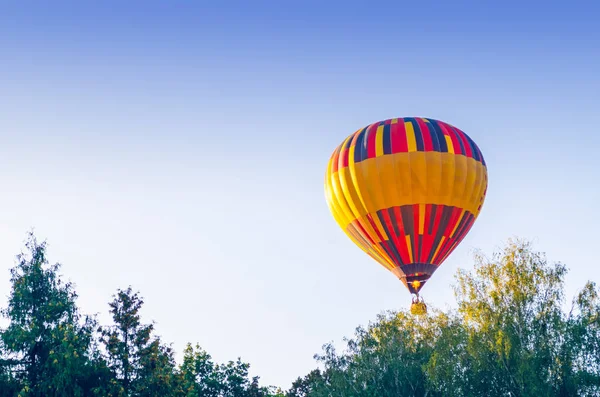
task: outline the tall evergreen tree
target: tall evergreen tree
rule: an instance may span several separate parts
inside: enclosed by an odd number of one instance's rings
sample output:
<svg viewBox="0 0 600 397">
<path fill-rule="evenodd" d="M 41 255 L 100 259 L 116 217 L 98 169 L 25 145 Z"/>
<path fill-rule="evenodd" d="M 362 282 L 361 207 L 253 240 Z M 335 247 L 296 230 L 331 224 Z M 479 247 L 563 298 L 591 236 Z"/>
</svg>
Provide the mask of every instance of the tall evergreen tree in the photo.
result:
<svg viewBox="0 0 600 397">
<path fill-rule="evenodd" d="M 153 335 L 154 328 L 153 324 L 145 324 L 141 322 L 140 310 L 144 302 L 140 295 L 129 287 L 126 291 L 119 289 L 110 304 L 110 310 L 115 325 L 108 327 L 104 327 L 102 331 L 102 339 L 106 347 L 109 366 L 118 380 L 116 387 L 112 389 L 111 394 L 116 395 L 141 397 L 158 395 L 165 396 L 174 395 L 178 388 L 177 383 L 178 378 L 175 372 L 175 365 L 172 350 L 161 344 L 160 339 Z"/>
<path fill-rule="evenodd" d="M 46 255 L 47 248 L 45 242 L 39 243 L 31 232 L 25 245 L 29 252 L 18 254 L 16 266 L 11 269 L 11 279 L 12 287 L 8 301 L 8 307 L 1 312 L 9 321 L 8 327 L 2 331 L 1 337 L 3 344 L 3 373 L 13 387 L 18 382 L 20 396 L 91 396 L 101 381 L 100 363 L 94 359 L 92 345 L 96 323 L 93 318 L 81 315 L 75 303 L 77 296 L 71 283 L 63 282 L 59 274 L 60 264 L 49 265 Z"/>
</svg>

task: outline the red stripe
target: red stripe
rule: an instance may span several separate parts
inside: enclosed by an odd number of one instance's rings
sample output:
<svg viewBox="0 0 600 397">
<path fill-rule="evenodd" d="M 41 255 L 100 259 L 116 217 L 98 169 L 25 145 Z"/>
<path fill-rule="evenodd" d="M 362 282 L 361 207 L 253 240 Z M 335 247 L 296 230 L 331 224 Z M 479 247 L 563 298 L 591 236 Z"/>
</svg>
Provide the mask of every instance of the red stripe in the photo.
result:
<svg viewBox="0 0 600 397">
<path fill-rule="evenodd" d="M 377 124 L 373 124 L 367 128 L 367 158 L 372 158 L 376 156 L 376 138 Z"/>
<path fill-rule="evenodd" d="M 444 235 L 448 238 L 449 238 L 456 225 L 459 216 L 462 211 L 460 208 L 454 207 L 453 210 L 452 214 L 448 223 L 445 232 L 444 230 Z"/>
<path fill-rule="evenodd" d="M 391 219 L 387 210 L 382 210 L 381 212 L 384 220 L 389 232 L 390 232 L 389 239 L 393 246 L 391 252 L 394 256 L 394 261 L 397 265 L 401 265 L 403 260 L 398 248 L 399 244 L 399 239 L 395 234 Z M 398 262 L 395 257 L 397 252 L 399 257 L 398 259 L 401 263 L 396 263 Z"/>
<path fill-rule="evenodd" d="M 442 205 L 437 205 L 436 214 L 434 221 L 434 224 L 432 229 L 431 234 L 436 235 L 437 235 L 437 230 L 438 232 L 440 222 L 444 207 L 446 206 Z"/>
<path fill-rule="evenodd" d="M 348 167 L 349 152 L 348 149 L 343 149 L 340 154 L 339 165 L 340 168 L 343 168 Z"/>
<path fill-rule="evenodd" d="M 391 131 L 392 153 L 401 153 L 408 152 L 407 135 L 406 137 L 405 125 L 403 119 L 399 119 L 397 123 L 391 125 Z"/>
<path fill-rule="evenodd" d="M 465 153 L 467 157 L 473 157 L 471 148 L 467 140 L 462 131 L 455 127 L 453 127 L 453 129 L 460 138 L 465 148 Z"/>
<path fill-rule="evenodd" d="M 423 246 L 421 258 L 421 262 L 426 262 L 429 257 L 431 253 L 432 246 L 434 239 L 433 235 L 427 234 L 423 236 Z"/>
<path fill-rule="evenodd" d="M 404 226 L 402 220 L 401 212 L 399 206 L 393 208 L 394 214 L 397 221 L 397 225 L 399 230 L 398 245 L 399 250 L 403 261 L 406 264 L 410 263 L 410 256 L 408 251 L 408 247 L 406 242 Z"/>
<path fill-rule="evenodd" d="M 354 225 L 358 232 L 362 234 L 363 238 L 371 244 L 371 245 L 375 245 L 374 241 L 371 237 L 366 231 L 366 230 L 360 221 L 361 220 L 356 220 L 351 223 Z"/>
<path fill-rule="evenodd" d="M 463 240 L 466 235 L 472 227 L 474 223 L 475 218 L 472 214 L 468 214 L 468 218 L 458 237 L 459 240 Z"/>
<path fill-rule="evenodd" d="M 465 213 L 463 217 L 460 219 L 458 227 L 455 232 L 454 234 L 454 238 L 456 239 L 460 239 L 460 236 L 462 232 L 467 225 L 469 220 L 469 213 Z"/>
<path fill-rule="evenodd" d="M 430 123 L 426 123 L 420 118 L 416 118 L 416 120 L 419 126 L 422 133 L 423 140 L 424 146 L 424 151 L 433 151 L 433 146 L 431 134 L 430 130 L 427 124 L 429 124 Z"/>
<path fill-rule="evenodd" d="M 441 244 L 440 248 L 437 253 L 432 259 L 432 263 L 433 263 L 439 266 L 439 262 L 438 258 L 442 257 L 441 256 L 442 251 L 443 251 L 445 246 L 447 242 L 447 240 L 443 240 L 445 241 Z"/>
<path fill-rule="evenodd" d="M 455 154 L 464 154 L 458 139 L 459 139 L 456 133 L 446 124 L 442 122 L 437 123 L 440 125 L 444 135 L 449 136 L 452 142 Z"/>
<path fill-rule="evenodd" d="M 365 240 L 361 233 L 359 233 L 359 232 L 354 225 L 350 224 L 347 230 L 353 237 L 363 245 L 364 245 L 364 248 L 369 248 L 370 243 L 366 240 Z"/>
<path fill-rule="evenodd" d="M 334 152 L 333 154 L 332 163 L 332 172 L 334 173 L 338 171 L 339 151 L 340 147 L 338 146 Z"/>
<path fill-rule="evenodd" d="M 424 234 L 431 234 L 430 226 L 431 220 L 431 218 L 432 204 L 426 204 L 425 212 L 424 225 Z"/>
<path fill-rule="evenodd" d="M 418 261 L 419 257 L 419 237 L 418 239 L 419 233 L 419 204 L 414 204 L 413 207 L 413 224 L 414 234 L 411 239 L 414 243 L 414 247 L 413 256 L 415 262 Z"/>
<path fill-rule="evenodd" d="M 453 238 L 453 243 L 450 245 L 446 251 L 446 252 L 444 257 L 441 257 L 445 259 L 444 260 L 455 250 L 460 242 L 460 240 L 454 239 Z"/>
<path fill-rule="evenodd" d="M 445 259 L 446 259 L 446 257 L 450 252 L 456 241 L 452 238 L 447 240 L 446 239 L 446 244 L 444 244 L 444 247 L 440 253 L 440 254 L 438 259 L 441 261 Z"/>
<path fill-rule="evenodd" d="M 366 216 L 370 224 L 377 235 L 380 241 L 382 241 L 382 242 L 386 240 L 381 234 L 378 229 L 375 223 L 372 218 L 371 214 L 367 214 Z"/>
<path fill-rule="evenodd" d="M 398 251 L 401 257 L 403 264 L 407 264 L 410 263 L 410 258 L 405 238 L 402 236 L 400 236 L 402 241 L 399 241 L 398 246 L 397 244 Z M 397 239 L 400 240 L 400 238 Z"/>
<path fill-rule="evenodd" d="M 400 236 L 405 236 L 405 232 L 403 223 L 403 219 L 401 213 L 400 206 L 395 206 L 397 207 L 393 207 L 395 218 L 396 218 Z"/>
<path fill-rule="evenodd" d="M 442 245 L 442 247 L 438 252 L 438 253 L 434 259 L 437 263 L 439 259 L 444 258 L 444 256 L 446 252 L 449 248 L 454 239 L 448 239 L 450 238 L 446 239 Z"/>
<path fill-rule="evenodd" d="M 391 222 L 387 209 L 383 210 L 380 211 L 380 212 L 383 218 L 384 222 L 385 225 L 390 234 L 388 235 L 386 240 L 394 240 L 394 229 Z"/>
</svg>

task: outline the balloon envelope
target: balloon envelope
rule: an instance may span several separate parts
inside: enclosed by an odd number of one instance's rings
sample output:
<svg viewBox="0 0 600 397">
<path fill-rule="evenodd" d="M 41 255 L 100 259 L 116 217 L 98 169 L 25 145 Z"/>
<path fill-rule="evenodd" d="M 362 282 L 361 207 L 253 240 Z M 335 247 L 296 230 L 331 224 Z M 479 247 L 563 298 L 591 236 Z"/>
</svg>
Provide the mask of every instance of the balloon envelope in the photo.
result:
<svg viewBox="0 0 600 397">
<path fill-rule="evenodd" d="M 326 200 L 335 220 L 352 241 L 375 260 L 396 275 L 411 292 L 417 294 L 438 268 L 469 232 L 480 212 L 485 198 L 488 182 L 487 166 L 479 148 L 469 136 L 458 128 L 438 120 L 411 117 L 380 121 L 360 129 L 346 138 L 334 151 L 328 163 L 325 181 Z"/>
</svg>

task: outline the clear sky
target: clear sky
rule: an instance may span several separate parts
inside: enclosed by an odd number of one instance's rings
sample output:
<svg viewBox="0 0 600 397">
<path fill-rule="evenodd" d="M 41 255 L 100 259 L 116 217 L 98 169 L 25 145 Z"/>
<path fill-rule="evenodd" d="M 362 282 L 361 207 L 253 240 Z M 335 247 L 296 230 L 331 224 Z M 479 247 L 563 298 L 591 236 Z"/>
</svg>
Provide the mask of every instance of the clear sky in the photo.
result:
<svg viewBox="0 0 600 397">
<path fill-rule="evenodd" d="M 568 265 L 567 292 L 571 297 L 587 278 L 600 282 L 597 253 L 600 216 L 600 49 L 599 6 L 592 3 L 512 2 L 383 2 L 143 1 L 55 1 L 43 3 L 6 1 L 0 7 L 0 291 L 3 306 L 9 290 L 9 270 L 30 229 L 49 242 L 50 260 L 63 263 L 63 273 L 76 284 L 82 310 L 108 322 L 108 302 L 117 288 L 131 285 L 145 297 L 144 318 L 156 321 L 158 333 L 180 353 L 186 342 L 199 343 L 219 362 L 241 356 L 266 383 L 285 386 L 316 366 L 312 356 L 328 341 L 339 341 L 386 309 L 407 309 L 411 297 L 400 282 L 353 244 L 335 224 L 324 200 L 323 179 L 329 155 L 340 141 L 360 127 L 385 118 L 413 116 L 437 118 L 462 128 L 480 146 L 489 167 L 489 190 L 482 214 L 465 240 L 428 283 L 421 295 L 435 307 L 453 306 L 452 282 L 457 267 L 472 268 L 472 251 L 478 247 L 489 255 L 513 235 L 535 240 L 535 248 Z"/>
</svg>

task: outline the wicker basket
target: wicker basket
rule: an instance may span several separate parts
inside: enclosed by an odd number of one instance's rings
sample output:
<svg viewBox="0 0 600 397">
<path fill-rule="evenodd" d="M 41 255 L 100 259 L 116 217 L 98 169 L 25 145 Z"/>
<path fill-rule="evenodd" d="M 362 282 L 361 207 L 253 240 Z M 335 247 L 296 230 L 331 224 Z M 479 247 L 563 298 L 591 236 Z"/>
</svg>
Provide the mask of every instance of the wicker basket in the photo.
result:
<svg viewBox="0 0 600 397">
<path fill-rule="evenodd" d="M 427 313 L 427 305 L 421 300 L 422 301 L 413 300 L 410 311 L 411 311 L 411 314 L 416 315 L 423 315 Z"/>
</svg>

